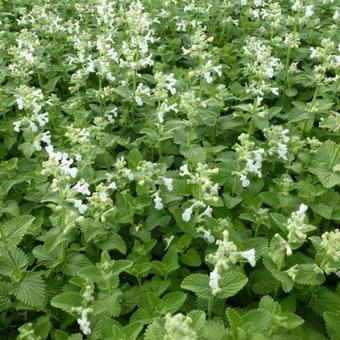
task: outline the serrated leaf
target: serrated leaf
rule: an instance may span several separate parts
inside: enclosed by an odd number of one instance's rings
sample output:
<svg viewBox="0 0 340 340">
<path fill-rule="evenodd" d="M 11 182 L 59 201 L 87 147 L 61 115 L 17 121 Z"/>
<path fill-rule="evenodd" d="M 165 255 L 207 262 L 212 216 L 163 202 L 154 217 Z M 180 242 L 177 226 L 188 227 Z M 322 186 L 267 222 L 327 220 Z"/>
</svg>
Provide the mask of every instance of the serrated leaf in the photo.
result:
<svg viewBox="0 0 340 340">
<path fill-rule="evenodd" d="M 5 246 L 6 249 L 3 252 L 0 257 L 0 274 L 7 276 L 14 276 L 20 278 L 23 270 L 25 270 L 28 264 L 28 258 L 26 254 L 20 249 L 14 246 L 9 247 Z"/>
<path fill-rule="evenodd" d="M 91 263 L 83 254 L 77 253 L 69 253 L 65 260 L 65 263 L 61 266 L 62 270 L 66 275 L 73 276 L 77 275 L 81 269 L 88 267 L 92 264 Z"/>
<path fill-rule="evenodd" d="M 211 288 L 209 286 L 209 276 L 205 274 L 191 274 L 184 279 L 181 284 L 181 288 L 184 289 L 188 290 L 195 293 L 198 296 L 206 299 L 210 299 L 213 296 L 211 292 Z"/>
<path fill-rule="evenodd" d="M 120 299 L 121 295 L 121 291 L 117 289 L 113 292 L 110 292 L 110 294 L 101 294 L 98 299 L 93 305 L 94 313 L 95 315 L 100 314 L 102 314 L 106 316 L 114 317 L 118 317 L 120 314 L 121 310 Z"/>
<path fill-rule="evenodd" d="M 229 270 L 222 273 L 219 285 L 220 290 L 215 297 L 224 299 L 233 296 L 245 286 L 248 281 L 247 277 L 243 273 L 231 270 Z M 181 288 L 189 290 L 193 292 L 198 296 L 206 299 L 210 299 L 214 296 L 210 287 L 209 286 L 209 276 L 204 274 L 193 274 L 188 276 L 182 281 Z"/>
<path fill-rule="evenodd" d="M 337 294 L 326 288 L 321 286 L 314 289 L 311 299 L 309 303 L 310 307 L 314 310 L 313 311 L 319 315 L 323 315 L 324 311 L 325 312 L 337 313 L 339 311 L 340 301 L 340 296 Z"/>
<path fill-rule="evenodd" d="M 167 294 L 161 299 L 162 309 L 162 314 L 170 313 L 172 314 L 177 312 L 186 300 L 187 296 L 185 293 L 181 292 L 172 292 Z"/>
<path fill-rule="evenodd" d="M 331 340 L 336 340 L 340 339 L 340 326 L 339 328 L 340 313 L 337 313 L 325 312 L 323 315 L 325 321 L 327 332 Z"/>
<path fill-rule="evenodd" d="M 324 282 L 325 278 L 325 277 L 322 271 L 317 265 L 313 264 L 302 264 L 298 266 L 298 271 L 294 280 L 297 283 L 307 285 L 320 285 Z"/>
<path fill-rule="evenodd" d="M 83 298 L 82 297 L 79 293 L 73 292 L 64 292 L 52 298 L 51 303 L 53 307 L 61 309 L 66 312 L 71 313 L 72 313 L 72 308 L 81 307 L 83 302 Z"/>
<path fill-rule="evenodd" d="M 42 278 L 40 273 L 36 272 L 27 272 L 24 278 L 21 282 L 17 284 L 14 290 L 14 294 L 18 300 L 28 305 L 36 307 L 36 306 L 40 306 L 43 304 L 45 297 L 45 284 Z"/>
<path fill-rule="evenodd" d="M 332 188 L 336 185 L 340 184 L 340 173 L 335 171 L 334 171 L 333 167 L 340 163 L 340 145 L 335 144 L 333 141 L 326 141 L 320 148 L 317 153 L 312 160 L 311 165 L 309 169 L 310 172 L 316 175 L 324 187 L 328 188 Z"/>
<path fill-rule="evenodd" d="M 165 334 L 164 327 L 164 320 L 163 320 L 160 318 L 156 318 L 147 328 L 144 334 L 144 340 L 157 340 L 164 339 Z"/>
<path fill-rule="evenodd" d="M 117 275 L 129 268 L 133 265 L 133 262 L 126 260 L 116 260 L 112 265 L 111 269 L 113 274 Z"/>
<path fill-rule="evenodd" d="M 2 233 L 0 233 L 0 241 L 4 242 L 4 243 L 9 245 L 14 246 L 18 245 L 35 219 L 33 216 L 27 215 L 22 215 L 13 218 L 5 223 L 1 226 Z"/>
<path fill-rule="evenodd" d="M 241 272 L 230 270 L 223 272 L 221 276 L 220 285 L 221 291 L 217 293 L 216 297 L 223 298 L 227 298 L 235 295 L 247 284 L 248 280 L 247 276 Z"/>
<path fill-rule="evenodd" d="M 10 298 L 10 292 L 11 284 L 7 282 L 0 282 L 0 311 L 4 311 L 10 308 L 12 304 L 12 302 Z"/>
</svg>

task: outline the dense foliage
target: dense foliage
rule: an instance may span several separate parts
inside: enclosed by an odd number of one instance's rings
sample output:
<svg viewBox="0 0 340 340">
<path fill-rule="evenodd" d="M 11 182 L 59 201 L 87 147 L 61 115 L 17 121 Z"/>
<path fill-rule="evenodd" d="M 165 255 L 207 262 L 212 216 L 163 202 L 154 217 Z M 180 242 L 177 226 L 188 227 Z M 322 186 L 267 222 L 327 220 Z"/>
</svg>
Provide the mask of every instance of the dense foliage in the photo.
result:
<svg viewBox="0 0 340 340">
<path fill-rule="evenodd" d="M 339 111 L 340 43 L 340 17 L 339 0 L 36 0 L 0 0 L 0 339 L 13 339 L 188 340 L 340 339 L 340 230 L 340 115 Z"/>
</svg>

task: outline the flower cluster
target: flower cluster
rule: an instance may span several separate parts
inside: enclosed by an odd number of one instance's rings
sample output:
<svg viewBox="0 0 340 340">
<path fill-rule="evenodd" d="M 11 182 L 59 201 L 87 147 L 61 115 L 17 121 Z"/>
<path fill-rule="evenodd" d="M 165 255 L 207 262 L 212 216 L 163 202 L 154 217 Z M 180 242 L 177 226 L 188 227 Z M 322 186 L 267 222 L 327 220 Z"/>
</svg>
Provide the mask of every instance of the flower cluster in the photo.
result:
<svg viewBox="0 0 340 340">
<path fill-rule="evenodd" d="M 250 181 L 248 178 L 248 174 L 254 174 L 258 177 L 262 177 L 262 163 L 265 152 L 263 148 L 255 148 L 255 142 L 251 141 L 248 134 L 242 133 L 238 138 L 241 144 L 235 144 L 234 148 L 237 154 L 239 160 L 245 162 L 245 165 L 242 170 L 238 171 L 237 174 L 239 175 L 242 187 L 247 187 L 250 185 Z"/>
<path fill-rule="evenodd" d="M 315 226 L 305 223 L 306 213 L 308 206 L 304 204 L 301 204 L 298 210 L 292 213 L 288 219 L 286 224 L 286 228 L 288 232 L 288 243 L 291 245 L 295 245 L 300 246 L 307 238 L 307 233 L 315 229 Z"/>
<path fill-rule="evenodd" d="M 254 267 L 256 263 L 255 256 L 255 249 L 251 249 L 246 251 L 239 252 L 234 242 L 229 240 L 229 233 L 226 229 L 223 232 L 223 240 L 217 240 L 216 244 L 219 248 L 213 253 L 208 255 L 207 261 L 214 265 L 214 269 L 210 273 L 210 278 L 209 285 L 214 295 L 220 291 L 219 283 L 223 270 L 226 270 L 239 261 L 246 258 L 250 265 Z"/>
<path fill-rule="evenodd" d="M 268 142 L 269 149 L 268 150 L 268 154 L 271 155 L 275 153 L 277 154 L 279 158 L 285 161 L 289 160 L 287 156 L 288 152 L 289 134 L 289 130 L 285 129 L 281 126 L 279 125 L 275 125 L 277 126 L 272 126 L 264 130 L 264 134 Z"/>
<path fill-rule="evenodd" d="M 168 313 L 165 317 L 165 326 L 164 324 L 165 331 L 164 340 L 193 340 L 198 339 L 196 332 L 192 329 L 192 325 L 193 321 L 189 316 L 186 316 L 180 313 L 179 313 L 172 316 Z"/>
</svg>

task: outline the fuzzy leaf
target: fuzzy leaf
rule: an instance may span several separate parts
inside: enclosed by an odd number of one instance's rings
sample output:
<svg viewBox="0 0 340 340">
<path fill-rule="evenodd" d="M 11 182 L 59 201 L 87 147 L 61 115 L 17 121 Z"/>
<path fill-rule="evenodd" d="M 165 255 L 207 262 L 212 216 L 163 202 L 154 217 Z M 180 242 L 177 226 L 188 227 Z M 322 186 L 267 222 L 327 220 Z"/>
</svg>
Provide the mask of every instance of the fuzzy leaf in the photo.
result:
<svg viewBox="0 0 340 340">
<path fill-rule="evenodd" d="M 161 299 L 162 309 L 162 314 L 171 313 L 171 314 L 176 313 L 186 300 L 187 296 L 185 293 L 181 292 L 172 292 L 167 294 Z"/>
<path fill-rule="evenodd" d="M 6 222 L 1 226 L 2 232 L 0 235 L 0 240 L 7 244 L 14 246 L 19 244 L 22 239 L 33 222 L 35 218 L 33 216 L 27 215 L 22 215 L 13 218 L 10 220 Z M 4 238 L 2 240 L 2 234 Z"/>
<path fill-rule="evenodd" d="M 315 156 L 312 161 L 309 171 L 317 176 L 320 181 L 324 187 L 328 188 L 332 188 L 336 185 L 340 184 L 340 172 L 334 170 L 334 166 L 340 163 L 340 145 L 335 144 L 333 141 L 326 141 L 320 148 Z"/>
<path fill-rule="evenodd" d="M 71 313 L 72 313 L 72 308 L 78 307 L 82 306 L 82 297 L 79 293 L 73 292 L 65 292 L 56 296 L 51 300 L 51 304 L 53 307 L 61 309 L 66 312 Z"/>
<path fill-rule="evenodd" d="M 298 267 L 299 269 L 295 278 L 295 282 L 306 285 L 320 285 L 324 282 L 325 278 L 325 277 L 321 269 L 319 268 L 314 264 L 302 264 Z"/>
<path fill-rule="evenodd" d="M 14 294 L 18 300 L 28 305 L 36 307 L 36 306 L 40 306 L 43 304 L 45 297 L 45 284 L 42 278 L 40 273 L 36 272 L 28 272 L 22 281 L 15 286 Z"/>
<path fill-rule="evenodd" d="M 337 313 L 325 312 L 323 316 L 325 321 L 327 332 L 331 340 L 336 340 L 340 339 L 340 326 L 339 328 L 340 313 Z"/>
</svg>

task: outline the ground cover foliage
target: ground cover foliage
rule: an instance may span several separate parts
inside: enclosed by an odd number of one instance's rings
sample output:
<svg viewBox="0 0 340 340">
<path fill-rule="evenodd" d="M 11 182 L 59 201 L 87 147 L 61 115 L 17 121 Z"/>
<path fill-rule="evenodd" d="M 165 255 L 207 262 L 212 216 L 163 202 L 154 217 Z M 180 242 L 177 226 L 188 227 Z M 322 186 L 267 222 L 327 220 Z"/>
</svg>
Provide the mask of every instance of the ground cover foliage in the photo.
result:
<svg viewBox="0 0 340 340">
<path fill-rule="evenodd" d="M 145 340 L 238 339 L 340 339 L 340 230 L 340 137 L 339 90 L 340 45 L 339 0 L 275 1 L 253 0 L 153 0 L 133 1 L 88 0 L 32 1 L 0 0 L 0 7 L 0 300 L 0 339 L 59 340 L 98 339 Z"/>
</svg>

